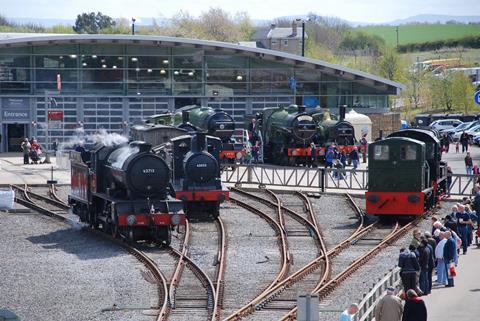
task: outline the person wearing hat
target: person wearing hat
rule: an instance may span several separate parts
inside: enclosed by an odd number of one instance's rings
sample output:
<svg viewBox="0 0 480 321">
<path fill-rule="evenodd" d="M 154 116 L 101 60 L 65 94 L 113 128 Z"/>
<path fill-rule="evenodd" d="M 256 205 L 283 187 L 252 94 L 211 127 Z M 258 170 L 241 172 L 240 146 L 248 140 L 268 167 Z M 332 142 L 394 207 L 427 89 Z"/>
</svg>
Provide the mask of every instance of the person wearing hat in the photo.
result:
<svg viewBox="0 0 480 321">
<path fill-rule="evenodd" d="M 386 295 L 379 301 L 375 308 L 375 321 L 401 321 L 403 312 L 403 307 L 401 299 L 395 295 L 395 288 L 388 286 Z"/>
</svg>

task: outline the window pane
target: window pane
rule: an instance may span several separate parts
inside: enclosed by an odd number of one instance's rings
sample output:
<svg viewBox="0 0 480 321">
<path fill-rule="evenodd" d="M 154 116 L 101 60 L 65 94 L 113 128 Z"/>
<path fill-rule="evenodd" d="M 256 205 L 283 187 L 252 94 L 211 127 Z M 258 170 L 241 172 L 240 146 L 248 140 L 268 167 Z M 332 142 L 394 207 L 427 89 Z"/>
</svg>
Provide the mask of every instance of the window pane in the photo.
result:
<svg viewBox="0 0 480 321">
<path fill-rule="evenodd" d="M 248 59 L 244 57 L 232 55 L 209 55 L 208 52 L 205 57 L 206 63 L 206 68 L 247 68 Z"/>
<path fill-rule="evenodd" d="M 246 74 L 247 74 L 245 69 L 209 69 L 206 76 L 206 80 L 209 82 L 245 82 L 246 80 Z"/>
<path fill-rule="evenodd" d="M 30 60 L 28 56 L 0 56 L 0 92 L 4 93 L 13 92 L 21 92 L 30 91 Z"/>
<path fill-rule="evenodd" d="M 375 145 L 374 148 L 374 159 L 377 160 L 388 160 L 389 158 L 389 146 L 387 145 Z"/>
<path fill-rule="evenodd" d="M 412 145 L 405 145 L 400 147 L 400 159 L 403 160 L 415 160 L 416 158 L 416 146 Z"/>
</svg>

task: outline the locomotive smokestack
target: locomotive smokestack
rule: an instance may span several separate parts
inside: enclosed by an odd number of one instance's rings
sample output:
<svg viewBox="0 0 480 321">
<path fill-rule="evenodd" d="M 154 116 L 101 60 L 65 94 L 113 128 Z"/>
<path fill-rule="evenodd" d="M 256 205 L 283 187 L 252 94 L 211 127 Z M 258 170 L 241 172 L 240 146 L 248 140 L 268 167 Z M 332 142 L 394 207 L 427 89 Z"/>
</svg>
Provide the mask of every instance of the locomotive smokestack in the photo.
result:
<svg viewBox="0 0 480 321">
<path fill-rule="evenodd" d="M 149 152 L 151 149 L 152 145 L 143 141 L 134 141 L 129 144 L 129 146 L 132 148 L 138 148 L 139 152 L 141 153 L 145 152 Z"/>
<path fill-rule="evenodd" d="M 303 104 L 302 106 L 298 106 L 298 112 L 300 113 L 304 113 L 306 110 L 306 108 Z"/>
<path fill-rule="evenodd" d="M 339 120 L 342 121 L 345 119 L 346 107 L 346 105 L 344 105 L 339 107 Z"/>
<path fill-rule="evenodd" d="M 192 145 L 191 143 L 192 152 L 200 152 L 205 150 L 206 148 L 206 133 L 204 132 L 197 132 L 192 138 Z"/>
<path fill-rule="evenodd" d="M 182 111 L 182 122 L 185 123 L 189 122 L 189 115 L 188 111 Z"/>
</svg>

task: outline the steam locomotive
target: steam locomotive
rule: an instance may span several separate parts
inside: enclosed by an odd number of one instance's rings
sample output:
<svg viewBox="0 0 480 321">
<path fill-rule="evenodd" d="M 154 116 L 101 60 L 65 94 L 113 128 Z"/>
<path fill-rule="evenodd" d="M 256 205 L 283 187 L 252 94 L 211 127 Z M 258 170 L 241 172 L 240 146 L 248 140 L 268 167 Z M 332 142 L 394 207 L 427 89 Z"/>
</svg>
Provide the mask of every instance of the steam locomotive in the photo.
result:
<svg viewBox="0 0 480 321">
<path fill-rule="evenodd" d="M 81 222 L 87 223 L 93 228 L 99 228 L 115 237 L 121 236 L 132 242 L 139 240 L 152 240 L 170 245 L 171 237 L 171 231 L 174 227 L 185 224 L 185 216 L 182 202 L 173 198 L 169 195 L 171 171 L 165 160 L 151 152 L 151 145 L 144 142 L 134 141 L 129 144 L 107 146 L 103 144 L 98 144 L 84 156 L 74 152 L 71 164 L 71 192 L 68 199 L 74 214 L 78 215 Z"/>
<path fill-rule="evenodd" d="M 222 184 L 220 174 L 220 153 L 222 146 L 221 140 L 217 137 L 207 136 L 203 132 L 199 132 L 192 134 L 178 137 L 171 140 L 173 177 L 173 188 L 176 198 L 182 200 L 185 206 L 185 211 L 189 219 L 202 221 L 214 219 L 219 216 L 219 204 L 224 201 L 229 199 L 229 193 L 225 186 Z"/>
<path fill-rule="evenodd" d="M 191 105 L 180 108 L 174 113 L 166 113 L 153 116 L 148 119 L 146 123 L 154 124 L 169 125 L 184 129 L 190 132 L 201 131 L 206 131 L 208 135 L 220 138 L 222 144 L 222 148 L 220 152 L 220 159 L 223 161 L 234 161 L 236 157 L 242 155 L 237 155 L 242 150 L 237 150 L 233 141 L 232 136 L 235 130 L 235 123 L 232 117 L 222 110 L 204 106 Z"/>
<path fill-rule="evenodd" d="M 260 130 L 262 135 L 264 147 L 264 161 L 268 163 L 283 165 L 294 165 L 306 157 L 298 158 L 300 156 L 307 156 L 310 149 L 310 145 L 316 133 L 316 125 L 313 117 L 305 112 L 305 107 L 293 105 L 285 108 L 281 107 L 265 108 L 257 117 Z"/>
<path fill-rule="evenodd" d="M 317 154 L 321 157 L 325 155 L 326 147 L 332 143 L 336 144 L 337 150 L 342 151 L 350 152 L 355 144 L 354 131 L 353 125 L 344 120 L 345 112 L 344 108 L 340 108 L 340 120 L 334 120 L 329 113 L 316 109 L 308 111 L 302 106 L 292 105 L 288 107 L 282 107 L 268 108 L 264 110 L 257 117 L 264 144 L 264 150 L 266 162 L 282 165 L 292 165 L 305 164 L 307 156 L 311 155 L 310 143 L 314 142 L 317 148 Z"/>
<path fill-rule="evenodd" d="M 433 131 L 425 129 L 405 129 L 390 134 L 386 139 L 375 142 L 369 145 L 369 153 L 368 192 L 366 192 L 366 211 L 368 215 L 387 216 L 416 216 L 421 215 L 436 205 L 446 193 L 448 189 L 447 170 L 447 164 L 441 160 L 440 142 L 436 135 Z"/>
</svg>

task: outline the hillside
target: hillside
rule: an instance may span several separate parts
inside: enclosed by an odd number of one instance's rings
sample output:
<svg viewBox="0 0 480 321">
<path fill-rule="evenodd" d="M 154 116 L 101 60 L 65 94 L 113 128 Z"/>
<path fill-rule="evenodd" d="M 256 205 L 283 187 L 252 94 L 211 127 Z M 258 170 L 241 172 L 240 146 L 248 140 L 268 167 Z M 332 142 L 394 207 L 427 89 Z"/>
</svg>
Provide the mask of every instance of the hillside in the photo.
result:
<svg viewBox="0 0 480 321">
<path fill-rule="evenodd" d="M 471 35 L 480 35 L 480 24 L 473 25 L 463 24 L 412 24 L 410 25 L 401 25 L 398 27 L 399 33 L 399 44 L 404 44 L 439 40 L 446 39 L 453 39 Z M 385 40 L 388 45 L 396 46 L 396 26 L 390 26 L 382 25 L 380 26 L 367 26 L 355 28 L 358 30 L 362 30 L 370 34 L 379 36 Z"/>
</svg>

